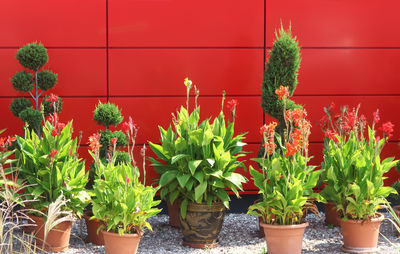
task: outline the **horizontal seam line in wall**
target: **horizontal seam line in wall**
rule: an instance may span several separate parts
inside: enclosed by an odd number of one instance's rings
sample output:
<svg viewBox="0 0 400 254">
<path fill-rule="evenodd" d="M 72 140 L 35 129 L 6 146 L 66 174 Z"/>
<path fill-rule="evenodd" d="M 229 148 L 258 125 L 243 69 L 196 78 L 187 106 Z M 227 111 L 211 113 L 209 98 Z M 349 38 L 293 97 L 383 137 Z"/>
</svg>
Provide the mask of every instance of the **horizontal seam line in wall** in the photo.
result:
<svg viewBox="0 0 400 254">
<path fill-rule="evenodd" d="M 381 96 L 383 97 L 396 96 L 400 96 L 400 94 L 297 94 L 292 97 L 328 97 L 326 96 L 343 97 L 362 96 L 369 97 L 377 97 Z M 153 98 L 151 97 L 158 98 L 183 98 L 187 96 L 182 94 L 183 95 L 110 95 L 109 98 Z M 106 95 L 58 95 L 62 98 L 106 98 Z M 260 94 L 231 94 L 227 93 L 226 96 L 231 97 L 260 97 Z M 31 96 L 21 96 L 17 95 L 13 96 L 9 95 L 0 95 L 0 98 L 4 99 L 22 97 L 27 98 L 31 98 Z M 219 98 L 222 97 L 222 94 L 211 94 L 207 95 L 200 95 L 200 98 L 209 97 L 215 97 Z M 190 95 L 191 98 L 194 98 L 194 95 Z"/>
<path fill-rule="evenodd" d="M 372 50 L 376 49 L 389 50 L 396 50 L 400 49 L 400 47 L 349 47 L 344 46 L 342 47 L 324 47 L 322 46 L 318 47 L 310 46 L 307 46 L 303 47 L 299 47 L 302 49 L 306 49 L 304 50 L 311 49 L 324 49 L 328 50 L 333 49 L 341 49 L 345 50 L 347 49 L 364 50 Z M 265 48 L 269 49 L 272 49 L 272 46 L 268 46 Z"/>
<path fill-rule="evenodd" d="M 142 46 L 120 46 L 122 47 L 115 46 L 111 46 L 113 47 L 108 47 L 108 49 L 262 49 L 265 47 L 261 46 L 175 46 L 164 46 L 166 47 L 160 46 L 153 46 L 155 47 L 150 46 L 146 47 Z M 46 46 L 47 49 L 107 49 L 107 47 L 105 46 L 92 46 L 94 47 L 88 46 Z M 15 46 L 0 46 L 0 49 L 18 49 L 21 47 Z"/>
</svg>

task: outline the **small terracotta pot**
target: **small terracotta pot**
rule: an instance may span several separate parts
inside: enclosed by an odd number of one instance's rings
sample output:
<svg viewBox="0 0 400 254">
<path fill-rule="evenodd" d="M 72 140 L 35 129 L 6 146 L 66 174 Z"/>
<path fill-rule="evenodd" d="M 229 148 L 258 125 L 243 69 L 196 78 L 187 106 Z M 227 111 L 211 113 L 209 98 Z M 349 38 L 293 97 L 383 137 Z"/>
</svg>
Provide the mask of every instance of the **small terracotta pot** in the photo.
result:
<svg viewBox="0 0 400 254">
<path fill-rule="evenodd" d="M 104 238 L 105 246 L 105 253 L 108 254 L 135 254 L 137 251 L 140 240 L 142 236 L 141 234 L 125 234 L 121 236 L 117 233 L 109 232 L 102 230 L 101 230 Z"/>
<path fill-rule="evenodd" d="M 339 214 L 337 210 L 336 209 L 336 204 L 335 204 L 331 202 L 328 202 L 324 204 L 325 218 L 325 225 L 332 225 L 336 227 L 340 226 Z"/>
<path fill-rule="evenodd" d="M 349 219 L 345 221 L 340 217 L 341 228 L 343 239 L 344 244 L 342 247 L 342 251 L 350 253 L 372 253 L 376 251 L 378 240 L 380 225 L 384 218 L 382 214 L 378 213 L 376 218 L 369 220 L 353 220 Z"/>
<path fill-rule="evenodd" d="M 216 202 L 211 204 L 211 207 L 204 203 L 200 204 L 192 202 L 188 203 L 186 218 L 184 219 L 179 215 L 180 225 L 183 236 L 184 234 L 183 243 L 185 245 L 194 248 L 203 248 L 207 247 L 210 248 L 214 247 L 218 245 L 218 236 L 221 230 L 224 219 L 225 213 L 225 208 L 222 202 Z"/>
<path fill-rule="evenodd" d="M 88 241 L 96 245 L 104 245 L 104 239 L 101 231 L 98 232 L 98 228 L 104 224 L 103 222 L 97 219 L 94 219 L 90 220 L 90 219 L 93 215 L 94 214 L 90 211 L 86 211 L 83 216 L 84 219 L 86 224 L 88 237 Z"/>
<path fill-rule="evenodd" d="M 64 251 L 68 249 L 70 237 L 70 233 L 72 228 L 72 221 L 66 221 L 59 224 L 52 229 L 50 231 L 47 236 L 44 246 L 44 250 L 49 251 L 56 252 L 60 252 Z M 34 221 L 36 225 L 34 229 L 34 234 L 36 238 L 36 246 L 41 249 L 43 245 L 44 235 L 44 221 L 42 217 L 38 217 L 33 215 L 28 216 Z"/>
<path fill-rule="evenodd" d="M 180 227 L 179 221 L 180 213 L 180 204 L 181 202 L 176 200 L 173 205 L 168 200 L 167 203 L 169 219 L 169 225 L 173 227 L 178 228 Z"/>
<path fill-rule="evenodd" d="M 296 254 L 301 253 L 302 249 L 302 242 L 305 230 L 308 225 L 308 222 L 304 222 L 306 223 L 291 225 L 282 225 L 268 224 L 260 223 L 260 225 L 264 230 L 268 252 L 268 254 Z"/>
</svg>

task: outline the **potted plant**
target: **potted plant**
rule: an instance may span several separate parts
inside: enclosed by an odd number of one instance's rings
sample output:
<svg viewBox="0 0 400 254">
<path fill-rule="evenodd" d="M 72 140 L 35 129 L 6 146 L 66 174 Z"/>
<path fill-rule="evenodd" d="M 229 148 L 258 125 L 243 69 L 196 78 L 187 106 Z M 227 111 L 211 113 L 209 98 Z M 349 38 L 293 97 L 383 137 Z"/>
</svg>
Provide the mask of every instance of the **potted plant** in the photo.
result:
<svg viewBox="0 0 400 254">
<path fill-rule="evenodd" d="M 375 251 L 378 239 L 380 224 L 385 217 L 377 211 L 385 202 L 385 198 L 391 193 L 395 192 L 393 188 L 384 186 L 384 174 L 396 165 L 397 161 L 392 158 L 381 159 L 380 154 L 385 144 L 391 136 L 393 131 L 393 125 L 389 122 L 382 124 L 383 137 L 376 136 L 375 126 L 379 121 L 379 111 L 375 111 L 372 126 L 368 125 L 365 116 L 358 116 L 359 106 L 351 111 L 343 110 L 345 118 L 339 127 L 341 131 L 333 125 L 324 133 L 329 139 L 325 146 L 323 169 L 325 173 L 323 195 L 329 197 L 336 206 L 339 213 L 344 244 L 341 250 L 352 253 L 369 253 Z"/>
<path fill-rule="evenodd" d="M 104 240 L 106 254 L 129 253 L 136 253 L 140 239 L 144 232 L 144 228 L 152 229 L 147 219 L 159 213 L 161 209 L 153 208 L 161 202 L 153 199 L 158 189 L 151 186 L 145 186 L 145 172 L 143 178 L 143 184 L 139 179 L 140 175 L 139 170 L 133 156 L 133 147 L 128 145 L 129 163 L 123 163 L 115 164 L 116 156 L 116 146 L 117 140 L 112 139 L 113 148 L 109 156 L 109 161 L 105 164 L 100 162 L 99 152 L 100 148 L 100 134 L 95 134 L 90 139 L 90 152 L 94 159 L 96 164 L 96 176 L 93 188 L 94 195 L 91 202 L 92 203 L 93 217 L 103 222 L 105 225 L 97 230 L 101 230 Z M 131 118 L 129 122 L 124 124 L 124 128 L 129 139 L 133 144 L 137 131 Z M 145 145 L 141 151 L 144 162 L 145 158 Z"/>
<path fill-rule="evenodd" d="M 39 100 L 43 92 L 47 91 L 54 87 L 57 82 L 57 74 L 49 70 L 43 70 L 44 65 L 48 62 L 48 58 L 47 49 L 40 43 L 34 42 L 24 46 L 17 51 L 16 57 L 19 62 L 25 69 L 14 74 L 10 80 L 15 90 L 22 93 L 29 93 L 33 100 L 34 106 L 29 99 L 22 97 L 16 98 L 12 100 L 10 107 L 11 112 L 25 122 L 29 123 L 29 128 L 35 131 L 39 137 L 41 133 L 41 123 L 43 119 L 41 108 L 43 105 L 43 112 L 46 117 L 53 113 L 56 109 L 58 114 L 61 111 L 62 105 L 61 97 L 56 100 L 57 107 L 52 106 L 47 99 L 50 96 L 45 96 L 40 106 Z"/>
<path fill-rule="evenodd" d="M 78 138 L 72 139 L 72 121 L 66 124 L 61 123 L 58 119 L 57 113 L 53 113 L 45 122 L 42 128 L 42 136 L 37 135 L 34 131 L 30 131 L 28 127 L 25 128 L 25 137 L 17 137 L 18 148 L 15 152 L 15 157 L 20 168 L 19 177 L 26 182 L 26 192 L 31 194 L 36 201 L 29 204 L 31 208 L 37 212 L 30 215 L 32 220 L 37 225 L 34 231 L 36 235 L 37 243 L 41 244 L 47 250 L 58 252 L 68 248 L 70 231 L 72 226 L 71 218 L 63 216 L 72 213 L 80 217 L 90 198 L 85 189 L 87 182 L 87 175 L 85 171 L 85 165 L 83 160 L 78 158 Z M 53 95 L 48 99 L 51 104 L 55 106 L 59 98 Z M 54 211 L 61 211 L 59 212 L 50 214 L 50 204 L 53 204 Z M 51 220 L 52 227 L 47 224 Z M 58 241 L 63 238 L 62 242 Z M 49 230 L 54 226 L 54 229 Z"/>
<path fill-rule="evenodd" d="M 159 182 L 161 198 L 166 198 L 168 202 L 173 203 L 177 200 L 181 200 L 179 220 L 184 237 L 183 244 L 195 248 L 214 247 L 218 242 L 218 235 L 221 229 L 225 213 L 225 208 L 229 208 L 229 196 L 226 189 L 232 190 L 239 197 L 238 190 L 242 190 L 242 183 L 246 181 L 245 177 L 235 171 L 240 167 L 246 167 L 237 159 L 245 155 L 242 151 L 244 134 L 234 136 L 234 121 L 226 123 L 223 111 L 225 94 L 222 99 L 222 107 L 219 115 L 211 124 L 209 118 L 200 123 L 200 108 L 197 104 L 199 92 L 195 86 L 195 106 L 191 114 L 189 108 L 189 93 L 193 86 L 191 81 L 186 78 L 184 82 L 187 89 L 187 96 L 186 107 L 182 106 L 175 116 L 173 114 L 173 125 L 166 130 L 160 127 L 161 139 L 161 145 L 149 142 L 151 148 L 159 160 L 151 159 L 153 166 L 160 176 Z M 233 100 L 229 104 L 233 119 L 235 114 L 237 101 Z"/>
<path fill-rule="evenodd" d="M 306 119 L 306 111 L 302 109 L 286 110 L 283 117 L 287 128 L 282 138 L 275 130 L 277 122 L 272 122 L 267 125 L 262 126 L 260 131 L 263 136 L 264 156 L 261 158 L 252 159 L 261 165 L 261 172 L 250 166 L 250 173 L 253 177 L 255 186 L 257 186 L 262 197 L 261 201 L 249 207 L 248 213 L 258 217 L 262 217 L 263 222 L 260 224 L 264 231 L 268 249 L 268 253 L 301 253 L 304 231 L 308 224 L 304 219 L 306 211 L 310 209 L 312 212 L 319 213 L 312 200 L 320 199 L 319 194 L 313 192 L 313 188 L 316 186 L 321 170 L 314 170 L 315 166 L 307 165 L 310 158 L 308 155 L 308 138 L 310 134 L 310 124 Z M 288 88 L 281 86 L 276 92 L 278 96 L 284 103 L 289 94 Z"/>
<path fill-rule="evenodd" d="M 112 152 L 115 156 L 114 164 L 125 163 L 129 162 L 129 156 L 127 152 L 121 151 L 121 149 L 127 146 L 127 138 L 123 131 L 117 130 L 111 131 L 110 126 L 117 126 L 122 122 L 123 118 L 121 111 L 115 104 L 109 103 L 104 103 L 99 102 L 94 111 L 93 120 L 95 120 L 98 125 L 102 125 L 105 129 L 98 132 L 100 145 L 99 152 L 99 162 L 105 164 L 109 163 L 109 156 Z M 104 245 L 104 240 L 102 234 L 97 230 L 102 224 L 102 222 L 95 218 L 93 218 L 93 213 L 91 207 L 89 206 L 85 209 L 84 216 L 88 237 L 88 241 L 97 245 Z M 93 194 L 93 187 L 95 176 L 96 164 L 94 161 L 90 166 L 88 183 L 86 187 L 91 194 Z M 114 143 L 114 141 L 116 148 L 113 152 Z"/>
</svg>

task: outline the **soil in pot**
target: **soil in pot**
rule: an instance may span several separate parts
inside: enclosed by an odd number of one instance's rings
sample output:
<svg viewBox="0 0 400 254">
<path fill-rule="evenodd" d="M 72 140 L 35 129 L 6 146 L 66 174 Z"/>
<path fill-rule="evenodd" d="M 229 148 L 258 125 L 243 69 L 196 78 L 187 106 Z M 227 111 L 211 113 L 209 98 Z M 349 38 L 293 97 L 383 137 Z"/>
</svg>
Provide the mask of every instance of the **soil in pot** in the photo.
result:
<svg viewBox="0 0 400 254">
<path fill-rule="evenodd" d="M 101 231 L 98 231 L 99 227 L 105 224 L 97 219 L 94 219 L 90 220 L 90 219 L 93 215 L 94 214 L 90 211 L 86 211 L 83 216 L 84 219 L 86 224 L 88 237 L 88 242 L 90 242 L 96 245 L 104 245 L 104 241 L 103 236 Z"/>
<path fill-rule="evenodd" d="M 325 218 L 325 225 L 332 225 L 336 227 L 340 226 L 339 214 L 337 210 L 336 209 L 336 204 L 329 202 L 328 202 L 324 204 Z"/>
<path fill-rule="evenodd" d="M 104 238 L 105 246 L 105 253 L 108 254 L 135 254 L 137 251 L 140 240 L 142 236 L 142 234 L 125 234 L 121 236 L 117 233 L 104 231 L 105 230 L 101 230 Z"/>
<path fill-rule="evenodd" d="M 177 228 L 181 227 L 180 226 L 179 222 L 180 212 L 180 203 L 179 201 L 175 201 L 174 204 L 171 204 L 168 200 L 167 202 L 168 212 L 169 218 L 169 222 L 170 226 Z"/>
<path fill-rule="evenodd" d="M 351 220 L 349 219 L 345 221 L 341 218 L 340 219 L 344 245 L 342 247 L 342 251 L 349 253 L 372 253 L 376 251 L 378 240 L 380 225 L 384 218 L 382 214 L 378 213 L 376 218 L 369 220 Z"/>
<path fill-rule="evenodd" d="M 283 225 L 269 224 L 265 224 L 261 222 L 260 225 L 264 230 L 268 252 L 268 254 L 300 254 L 302 250 L 302 243 L 305 230 L 309 223 L 306 222 L 301 224 L 291 225 Z"/>
<path fill-rule="evenodd" d="M 52 229 L 50 231 L 47 236 L 44 246 L 44 250 L 48 251 L 57 252 L 61 252 L 67 249 L 69 245 L 70 235 L 72 227 L 72 221 L 66 221 L 59 224 Z M 39 249 L 43 247 L 44 233 L 44 221 L 42 217 L 38 217 L 33 215 L 29 215 L 30 218 L 35 221 L 36 227 L 35 225 L 34 234 L 36 238 L 36 245 Z"/>
<path fill-rule="evenodd" d="M 200 204 L 189 202 L 187 210 L 186 218 L 184 219 L 179 215 L 181 230 L 184 236 L 183 240 L 183 244 L 190 247 L 195 248 L 203 248 L 207 247 L 210 248 L 214 247 L 218 245 L 218 236 L 221 230 L 225 215 L 225 208 L 222 202 L 218 202 L 212 203 L 210 208 L 207 204 Z"/>
</svg>

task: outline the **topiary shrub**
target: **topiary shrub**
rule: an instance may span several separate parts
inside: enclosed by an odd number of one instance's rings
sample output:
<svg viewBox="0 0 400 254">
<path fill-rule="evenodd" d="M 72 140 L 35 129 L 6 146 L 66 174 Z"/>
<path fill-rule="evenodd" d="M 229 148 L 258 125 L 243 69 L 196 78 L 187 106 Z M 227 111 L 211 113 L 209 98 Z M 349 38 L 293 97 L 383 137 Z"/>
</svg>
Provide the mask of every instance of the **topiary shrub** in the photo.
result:
<svg viewBox="0 0 400 254">
<path fill-rule="evenodd" d="M 40 137 L 41 127 L 41 123 L 43 119 L 42 112 L 46 117 L 54 112 L 54 107 L 50 107 L 49 102 L 44 99 L 41 105 L 39 104 L 39 100 L 44 91 L 47 91 L 55 86 L 57 82 L 57 74 L 47 70 L 41 70 L 48 61 L 48 57 L 47 50 L 41 43 L 33 42 L 19 49 L 16 54 L 16 58 L 25 69 L 14 74 L 10 80 L 14 89 L 22 93 L 29 93 L 33 100 L 34 105 L 27 98 L 17 98 L 12 100 L 10 107 L 11 112 L 16 116 L 29 125 L 29 128 L 34 130 Z M 57 114 L 61 111 L 62 102 L 60 97 L 57 102 Z"/>
<path fill-rule="evenodd" d="M 302 108 L 302 106 L 295 104 L 290 98 L 286 99 L 286 105 L 285 109 L 282 100 L 279 100 L 276 91 L 281 86 L 289 87 L 289 98 L 293 95 L 297 85 L 298 69 L 299 69 L 301 60 L 300 55 L 300 49 L 296 37 L 293 37 L 291 31 L 291 27 L 286 31 L 281 24 L 281 27 L 279 31 L 275 33 L 276 39 L 271 50 L 269 52 L 269 58 L 266 63 L 266 71 L 265 69 L 262 85 L 262 93 L 261 97 L 262 101 L 261 105 L 265 113 L 274 118 L 280 123 L 275 130 L 282 136 L 286 127 L 283 115 L 283 111 L 288 110 L 292 110 L 296 108 Z M 258 154 L 262 156 L 263 152 L 263 146 Z"/>
<path fill-rule="evenodd" d="M 98 123 L 96 124 L 102 125 L 104 126 L 107 131 L 109 127 L 109 126 L 113 125 L 115 126 L 122 122 L 123 118 L 120 111 L 116 105 L 110 103 L 102 104 L 100 101 L 94 112 L 93 120 L 94 120 Z"/>
</svg>

